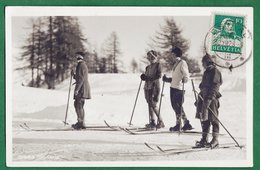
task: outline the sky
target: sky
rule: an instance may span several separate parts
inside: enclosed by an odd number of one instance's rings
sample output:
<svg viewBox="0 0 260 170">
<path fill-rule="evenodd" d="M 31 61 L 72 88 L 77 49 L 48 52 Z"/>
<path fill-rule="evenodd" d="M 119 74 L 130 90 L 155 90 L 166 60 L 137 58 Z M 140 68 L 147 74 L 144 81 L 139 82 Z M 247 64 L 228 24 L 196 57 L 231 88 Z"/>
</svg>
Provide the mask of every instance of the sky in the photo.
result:
<svg viewBox="0 0 260 170">
<path fill-rule="evenodd" d="M 160 30 L 160 26 L 164 26 L 166 17 L 157 16 L 155 17 L 132 17 L 124 17 L 117 17 L 80 17 L 79 19 L 83 29 L 82 30 L 84 34 L 88 37 L 90 42 L 94 45 L 98 47 L 102 44 L 107 37 L 114 31 L 118 34 L 120 42 L 120 46 L 122 51 L 124 60 L 128 62 L 133 58 L 137 59 L 141 57 L 145 54 L 147 49 L 149 50 L 148 44 L 150 40 L 155 34 L 155 32 Z M 174 18 L 180 29 L 183 30 L 182 36 L 190 42 L 190 48 L 188 52 L 190 57 L 196 57 L 201 54 L 201 47 L 206 34 L 209 29 L 210 25 L 210 17 L 181 17 L 179 16 Z"/>
<path fill-rule="evenodd" d="M 188 52 L 188 57 L 198 59 L 200 60 L 203 54 L 202 52 L 203 42 L 206 35 L 210 28 L 211 22 L 213 25 L 213 17 L 217 14 L 237 15 L 239 10 L 239 16 L 245 16 L 248 29 L 253 32 L 253 8 L 249 7 L 61 7 L 7 7 L 6 12 L 7 40 L 6 38 L 7 47 L 7 51 L 11 51 L 11 57 L 19 56 L 21 51 L 21 46 L 24 44 L 29 32 L 31 31 L 29 21 L 32 17 L 47 16 L 69 16 L 78 17 L 82 28 L 83 35 L 88 39 L 90 44 L 99 50 L 101 46 L 113 31 L 117 32 L 120 42 L 120 47 L 122 54 L 121 59 L 124 63 L 125 67 L 129 67 L 130 63 L 133 58 L 140 60 L 144 57 L 147 50 L 149 50 L 148 43 L 151 37 L 155 35 L 155 32 L 160 30 L 160 26 L 164 25 L 164 17 L 173 17 L 176 22 L 178 27 L 182 30 L 182 36 L 187 39 L 190 45 Z M 250 52 L 252 44 L 246 49 Z M 11 34 L 9 31 L 11 28 Z"/>
<path fill-rule="evenodd" d="M 104 42 L 110 35 L 112 32 L 116 32 L 119 38 L 120 43 L 120 47 L 122 54 L 121 59 L 127 68 L 134 57 L 138 61 L 146 54 L 146 50 L 150 50 L 147 44 L 150 42 L 150 38 L 154 36 L 156 32 L 160 30 L 160 26 L 164 26 L 166 17 L 162 16 L 79 16 L 79 20 L 82 30 L 83 35 L 87 38 L 90 44 L 94 47 L 99 50 Z M 202 53 L 201 50 L 205 36 L 210 27 L 210 16 L 173 16 L 176 22 L 178 27 L 182 30 L 182 35 L 190 44 L 190 48 L 188 51 L 188 56 L 195 58 L 201 57 Z M 12 17 L 12 46 L 15 55 L 19 55 L 20 48 L 25 42 L 27 36 L 31 29 L 29 29 L 31 17 Z"/>
</svg>

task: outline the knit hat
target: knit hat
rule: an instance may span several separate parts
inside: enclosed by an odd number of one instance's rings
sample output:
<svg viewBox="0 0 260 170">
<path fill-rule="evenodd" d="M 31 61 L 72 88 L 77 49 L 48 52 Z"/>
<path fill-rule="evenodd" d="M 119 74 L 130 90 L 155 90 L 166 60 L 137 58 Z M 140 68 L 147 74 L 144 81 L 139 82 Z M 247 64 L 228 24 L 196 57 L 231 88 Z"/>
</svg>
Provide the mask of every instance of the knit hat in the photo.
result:
<svg viewBox="0 0 260 170">
<path fill-rule="evenodd" d="M 148 51 L 147 54 L 148 56 L 149 54 L 155 58 L 157 58 L 157 54 L 158 55 L 156 51 L 152 50 Z"/>
<path fill-rule="evenodd" d="M 173 48 L 171 52 L 175 54 L 177 57 L 181 57 L 182 55 L 182 50 L 178 47 L 174 47 L 176 48 Z"/>
<path fill-rule="evenodd" d="M 209 65 L 215 64 L 214 63 L 209 54 L 205 54 L 202 59 L 202 63 L 206 63 L 204 64 Z"/>
<path fill-rule="evenodd" d="M 85 55 L 83 52 L 76 52 L 75 55 L 76 53 L 77 60 L 83 59 Z"/>
</svg>

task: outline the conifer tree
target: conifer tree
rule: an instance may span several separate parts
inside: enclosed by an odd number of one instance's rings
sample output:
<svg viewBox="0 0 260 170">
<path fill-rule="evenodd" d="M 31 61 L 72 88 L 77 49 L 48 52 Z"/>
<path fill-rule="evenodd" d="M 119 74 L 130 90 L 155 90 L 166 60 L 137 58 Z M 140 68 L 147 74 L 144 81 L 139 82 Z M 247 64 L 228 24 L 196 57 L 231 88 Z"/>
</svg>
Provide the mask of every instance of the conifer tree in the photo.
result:
<svg viewBox="0 0 260 170">
<path fill-rule="evenodd" d="M 150 44 L 149 45 L 160 53 L 159 58 L 161 58 L 166 62 L 163 62 L 164 66 L 167 70 L 171 70 L 174 63 L 174 59 L 172 55 L 171 50 L 176 47 L 179 47 L 182 51 L 182 58 L 187 61 L 187 65 L 196 64 L 194 65 L 198 64 L 194 61 L 190 59 L 188 59 L 187 52 L 189 48 L 189 44 L 187 40 L 183 38 L 182 34 L 182 30 L 178 27 L 174 19 L 172 18 L 166 18 L 165 21 L 165 25 L 161 26 L 160 30 L 156 32 L 156 34 L 152 39 L 152 43 Z M 190 72 L 194 72 L 193 68 L 197 67 L 196 66 L 192 66 L 191 68 L 190 66 Z"/>
<path fill-rule="evenodd" d="M 21 68 L 26 69 L 31 69 L 31 81 L 28 85 L 35 87 L 39 87 L 45 84 L 48 89 L 54 89 L 56 84 L 66 79 L 70 74 L 70 69 L 74 67 L 73 62 L 72 63 L 75 52 L 80 51 L 85 51 L 84 47 L 84 43 L 86 40 L 82 34 L 80 28 L 80 26 L 76 17 L 50 16 L 47 17 L 40 17 L 36 19 L 36 21 L 32 22 L 32 33 L 28 35 L 27 40 L 22 48 L 23 52 L 21 56 L 21 60 L 27 61 L 27 65 L 26 65 Z M 34 74 L 36 69 L 36 75 Z"/>
<path fill-rule="evenodd" d="M 118 68 L 119 60 L 120 54 L 121 56 L 120 44 L 118 36 L 116 33 L 117 32 L 112 32 L 111 34 L 105 42 L 104 50 L 103 50 L 105 54 L 104 54 L 107 58 L 107 71 L 111 73 L 117 73 L 119 72 Z"/>
</svg>

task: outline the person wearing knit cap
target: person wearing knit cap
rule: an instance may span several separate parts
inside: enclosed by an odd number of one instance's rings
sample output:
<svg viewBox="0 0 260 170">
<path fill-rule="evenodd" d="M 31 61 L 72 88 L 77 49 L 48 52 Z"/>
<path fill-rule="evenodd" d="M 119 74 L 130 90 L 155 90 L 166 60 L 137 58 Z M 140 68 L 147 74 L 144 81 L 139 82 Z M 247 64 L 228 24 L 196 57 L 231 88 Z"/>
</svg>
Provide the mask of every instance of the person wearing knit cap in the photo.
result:
<svg viewBox="0 0 260 170">
<path fill-rule="evenodd" d="M 199 147 L 209 147 L 213 148 L 218 147 L 219 143 L 218 140 L 219 132 L 219 128 L 218 113 L 219 115 L 218 109 L 220 105 L 219 103 L 219 99 L 221 96 L 219 89 L 223 81 L 222 82 L 222 77 L 221 73 L 216 67 L 209 54 L 206 54 L 202 59 L 202 64 L 205 70 L 203 74 L 202 80 L 199 86 L 200 90 L 199 96 L 196 105 L 197 107 L 196 118 L 200 119 L 202 127 L 202 137 L 200 141 L 196 142 L 196 146 Z M 212 137 L 213 137 L 210 143 L 208 143 L 208 134 L 210 129 L 210 125 L 212 125 Z"/>
<path fill-rule="evenodd" d="M 170 91 L 170 95 L 171 103 L 172 107 L 175 112 L 176 118 L 176 124 L 175 126 L 170 128 L 169 130 L 172 131 L 187 130 L 191 130 L 192 128 L 191 124 L 190 123 L 185 114 L 183 106 L 184 98 L 184 92 L 185 92 L 182 88 L 183 83 L 187 83 L 189 77 L 189 73 L 188 66 L 185 60 L 181 59 L 182 55 L 182 51 L 180 48 L 176 47 L 171 50 L 174 55 L 173 55 L 175 63 L 174 63 L 172 71 L 172 76 L 173 77 L 169 78 L 165 75 L 163 77 L 163 81 L 166 82 L 171 83 Z M 184 127 L 181 127 L 181 119 L 183 119 L 184 123 Z"/>
<path fill-rule="evenodd" d="M 147 53 L 147 58 L 150 63 L 146 68 L 144 74 L 141 74 L 140 78 L 144 81 L 145 81 L 144 90 L 145 98 L 148 104 L 149 116 L 149 118 L 150 122 L 145 126 L 148 128 L 164 128 L 165 126 L 161 116 L 158 109 L 157 104 L 159 100 L 160 88 L 161 68 L 161 64 L 158 62 L 157 57 L 157 52 L 153 50 L 152 50 Z M 158 120 L 158 124 L 155 123 L 155 115 L 156 115 Z"/>
<path fill-rule="evenodd" d="M 73 76 L 76 81 L 74 92 L 74 105 L 77 116 L 77 123 L 76 123 L 71 126 L 75 129 L 83 129 L 86 127 L 85 124 L 85 113 L 84 109 L 85 99 L 89 99 L 91 98 L 90 87 L 88 80 L 88 68 L 84 60 L 84 58 L 85 54 L 82 52 L 77 52 L 75 55 L 75 56 L 77 60 L 76 72 L 74 76 Z"/>
</svg>

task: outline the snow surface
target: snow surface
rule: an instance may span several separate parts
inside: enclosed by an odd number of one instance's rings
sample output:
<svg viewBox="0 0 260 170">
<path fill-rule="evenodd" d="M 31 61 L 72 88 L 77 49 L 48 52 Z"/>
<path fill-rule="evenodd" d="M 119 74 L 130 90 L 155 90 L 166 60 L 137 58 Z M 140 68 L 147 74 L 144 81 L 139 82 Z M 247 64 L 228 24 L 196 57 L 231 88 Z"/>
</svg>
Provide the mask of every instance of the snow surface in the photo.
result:
<svg viewBox="0 0 260 170">
<path fill-rule="evenodd" d="M 173 134 L 139 135 L 130 135 L 122 131 L 51 131 L 43 132 L 27 131 L 18 126 L 25 122 L 32 128 L 64 128 L 63 122 L 65 115 L 69 80 L 67 80 L 58 86 L 56 90 L 39 89 L 21 86 L 18 82 L 13 88 L 13 94 L 12 143 L 12 158 L 14 162 L 27 162 L 29 166 L 31 162 L 44 161 L 54 162 L 75 161 L 85 161 L 85 167 L 91 161 L 102 161 L 96 166 L 103 166 L 102 162 L 109 161 L 120 164 L 121 161 L 128 161 L 127 166 L 136 166 L 135 161 L 146 161 L 148 166 L 154 165 L 161 166 L 174 166 L 175 161 L 201 161 L 208 160 L 212 161 L 219 160 L 223 162 L 227 162 L 235 160 L 247 160 L 247 148 L 243 149 L 234 148 L 195 152 L 173 155 L 164 155 L 153 151 L 147 148 L 143 143 L 157 144 L 164 148 L 180 148 L 193 146 L 196 140 L 200 139 L 201 135 Z M 130 119 L 137 91 L 140 81 L 139 74 L 90 74 L 89 79 L 91 87 L 92 99 L 85 102 L 86 125 L 105 125 L 103 121 L 105 120 L 112 125 L 118 125 L 126 127 Z M 240 145 L 246 145 L 246 124 L 240 122 L 246 122 L 246 78 L 229 74 L 223 74 L 224 83 L 221 89 L 223 96 L 220 101 L 220 116 L 219 118 L 236 139 Z M 195 116 L 194 96 L 192 90 L 191 81 L 184 85 L 186 90 L 184 108 L 188 118 L 195 129 L 194 130 L 201 131 L 199 120 L 194 118 Z M 144 126 L 148 121 L 148 109 L 144 97 L 142 84 L 132 123 L 136 126 Z M 175 115 L 170 105 L 169 92 L 169 84 L 165 84 L 164 94 L 161 111 L 162 116 L 166 125 L 165 131 L 170 127 L 175 125 Z M 76 122 L 76 114 L 74 110 L 72 94 L 71 93 L 68 117 L 68 123 L 72 124 Z M 221 126 L 220 132 L 227 135 L 221 136 L 219 140 L 221 144 L 231 143 L 235 144 Z M 197 89 L 200 80 L 196 78 L 195 85 Z M 199 166 L 206 166 L 206 161 L 199 164 Z M 169 161 L 161 164 L 160 161 Z"/>
</svg>

